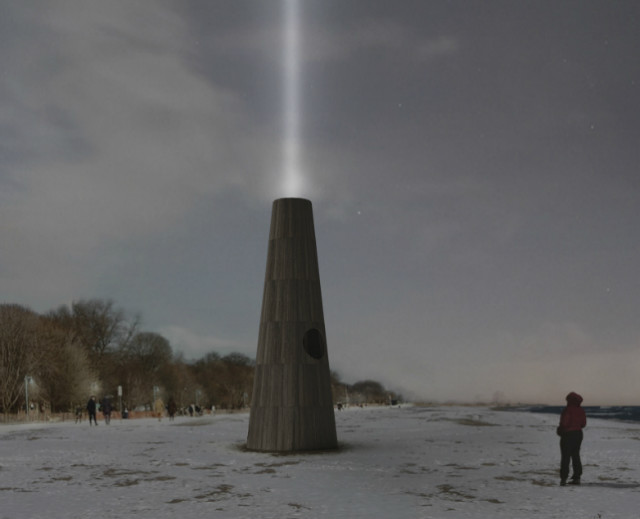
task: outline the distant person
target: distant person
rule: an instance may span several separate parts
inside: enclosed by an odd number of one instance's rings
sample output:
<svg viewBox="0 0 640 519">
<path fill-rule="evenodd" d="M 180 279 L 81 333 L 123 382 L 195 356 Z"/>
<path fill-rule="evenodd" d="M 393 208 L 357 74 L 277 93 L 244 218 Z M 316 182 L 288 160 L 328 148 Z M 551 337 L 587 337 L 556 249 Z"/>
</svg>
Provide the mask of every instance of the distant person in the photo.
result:
<svg viewBox="0 0 640 519">
<path fill-rule="evenodd" d="M 86 407 L 88 412 L 90 425 L 91 427 L 92 420 L 97 427 L 98 423 L 97 425 L 96 413 L 97 405 L 95 396 L 91 396 L 88 402 Z"/>
<path fill-rule="evenodd" d="M 170 421 L 173 421 L 177 410 L 177 406 L 175 401 L 172 396 L 168 402 L 167 406 L 167 410 L 169 417 Z"/>
<path fill-rule="evenodd" d="M 110 419 L 112 410 L 111 400 L 107 397 L 106 396 L 103 400 L 101 407 L 105 422 L 107 425 L 110 423 Z"/>
<path fill-rule="evenodd" d="M 164 403 L 163 402 L 161 398 L 157 398 L 154 404 L 154 411 L 157 416 L 159 421 L 161 421 L 161 419 L 164 413 L 165 409 Z"/>
<path fill-rule="evenodd" d="M 566 396 L 567 405 L 562 412 L 559 425 L 556 432 L 560 436 L 561 460 L 560 476 L 561 480 L 560 485 L 563 486 L 567 484 L 567 480 L 569 473 L 569 466 L 571 461 L 573 472 L 569 485 L 580 485 L 582 472 L 582 466 L 580 456 L 580 450 L 583 439 L 583 433 L 582 429 L 586 426 L 586 415 L 584 410 L 581 406 L 583 399 L 579 394 L 572 392 Z"/>
<path fill-rule="evenodd" d="M 76 405 L 75 416 L 75 423 L 80 423 L 82 419 L 82 415 L 83 411 L 81 406 L 79 404 L 77 407 Z"/>
</svg>

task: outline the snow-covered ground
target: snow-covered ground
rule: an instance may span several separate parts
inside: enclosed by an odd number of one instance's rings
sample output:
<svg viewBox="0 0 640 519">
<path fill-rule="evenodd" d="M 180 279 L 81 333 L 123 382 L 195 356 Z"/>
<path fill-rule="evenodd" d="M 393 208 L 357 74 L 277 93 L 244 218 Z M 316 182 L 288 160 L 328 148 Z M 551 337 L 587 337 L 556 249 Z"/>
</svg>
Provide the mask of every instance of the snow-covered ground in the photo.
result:
<svg viewBox="0 0 640 519">
<path fill-rule="evenodd" d="M 558 487 L 559 451 L 555 416 L 460 407 L 409 407 L 401 408 L 354 408 L 336 413 L 340 451 L 311 454 L 274 455 L 244 451 L 249 414 L 219 415 L 213 417 L 168 419 L 113 420 L 109 426 L 89 427 L 88 422 L 14 425 L 0 426 L 0 519 L 72 518 L 270 518 L 321 517 L 346 518 L 569 518 L 591 519 L 636 518 L 640 516 L 640 425 L 591 419 L 585 432 L 583 451 L 584 474 L 582 487 Z"/>
</svg>

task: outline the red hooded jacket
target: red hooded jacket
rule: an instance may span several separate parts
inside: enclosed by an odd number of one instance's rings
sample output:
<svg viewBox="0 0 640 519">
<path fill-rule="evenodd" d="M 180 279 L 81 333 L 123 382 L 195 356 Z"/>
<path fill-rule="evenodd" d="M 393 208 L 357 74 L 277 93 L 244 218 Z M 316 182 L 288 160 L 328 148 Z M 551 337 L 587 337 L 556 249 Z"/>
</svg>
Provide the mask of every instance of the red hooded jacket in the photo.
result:
<svg viewBox="0 0 640 519">
<path fill-rule="evenodd" d="M 586 415 L 584 411 L 580 406 L 583 400 L 581 396 L 575 392 L 571 392 L 566 396 L 567 405 L 562 412 L 560 420 L 559 433 L 582 430 L 586 425 Z"/>
</svg>

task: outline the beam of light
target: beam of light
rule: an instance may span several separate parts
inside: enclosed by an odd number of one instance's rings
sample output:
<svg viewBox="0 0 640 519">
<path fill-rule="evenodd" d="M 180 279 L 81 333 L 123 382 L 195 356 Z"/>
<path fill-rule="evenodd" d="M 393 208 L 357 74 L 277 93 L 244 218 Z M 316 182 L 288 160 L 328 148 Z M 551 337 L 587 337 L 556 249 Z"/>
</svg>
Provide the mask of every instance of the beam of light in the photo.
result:
<svg viewBox="0 0 640 519">
<path fill-rule="evenodd" d="M 301 184 L 300 157 L 300 93 L 299 38 L 299 0 L 284 0 L 285 6 L 285 25 L 283 54 L 284 60 L 284 84 L 283 88 L 284 98 L 284 129 L 283 152 L 284 182 L 285 196 L 295 196 L 299 195 Z"/>
</svg>

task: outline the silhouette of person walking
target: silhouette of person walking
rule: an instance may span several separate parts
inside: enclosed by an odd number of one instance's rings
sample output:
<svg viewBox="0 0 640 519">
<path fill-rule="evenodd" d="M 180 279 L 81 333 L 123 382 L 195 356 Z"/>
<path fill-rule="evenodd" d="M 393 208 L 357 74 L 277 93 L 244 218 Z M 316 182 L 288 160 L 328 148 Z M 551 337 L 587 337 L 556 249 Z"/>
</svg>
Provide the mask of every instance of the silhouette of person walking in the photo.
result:
<svg viewBox="0 0 640 519">
<path fill-rule="evenodd" d="M 175 401 L 172 396 L 168 401 L 167 410 L 170 421 L 173 421 L 177 410 L 177 406 Z"/>
<path fill-rule="evenodd" d="M 101 409 L 105 420 L 105 424 L 109 424 L 110 422 L 112 407 L 110 399 L 107 397 L 105 397 L 102 402 L 102 404 Z"/>
<path fill-rule="evenodd" d="M 92 395 L 89 400 L 87 404 L 87 409 L 89 417 L 89 420 L 90 426 L 91 426 L 92 419 L 94 423 L 97 427 L 96 411 L 97 405 L 95 396 Z"/>
</svg>

